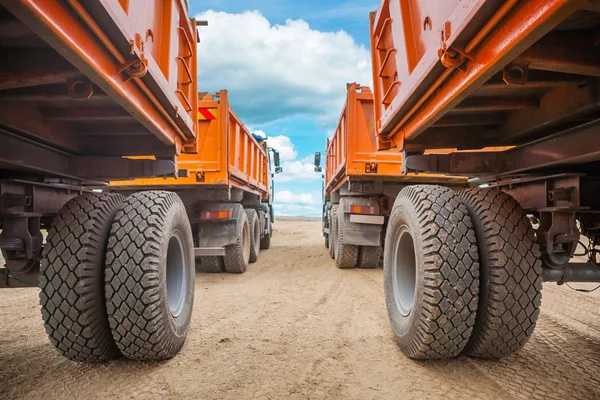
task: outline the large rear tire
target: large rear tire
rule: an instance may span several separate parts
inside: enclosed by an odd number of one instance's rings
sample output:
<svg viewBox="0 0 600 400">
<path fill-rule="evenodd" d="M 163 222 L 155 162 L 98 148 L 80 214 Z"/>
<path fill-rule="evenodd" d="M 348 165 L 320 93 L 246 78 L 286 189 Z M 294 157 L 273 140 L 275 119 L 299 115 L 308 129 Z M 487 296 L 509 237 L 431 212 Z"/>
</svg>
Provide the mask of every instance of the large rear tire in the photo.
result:
<svg viewBox="0 0 600 400">
<path fill-rule="evenodd" d="M 208 273 L 219 273 L 226 272 L 225 267 L 223 261 L 223 257 L 219 256 L 204 256 L 206 257 L 201 257 L 200 261 L 203 272 Z"/>
<path fill-rule="evenodd" d="M 246 212 L 240 212 L 240 221 L 238 221 L 237 241 L 235 244 L 226 246 L 226 254 L 224 258 L 224 264 L 227 272 L 240 274 L 245 272 L 249 263 L 250 257 L 251 246 L 250 231 L 248 219 Z"/>
<path fill-rule="evenodd" d="M 462 191 L 459 195 L 469 211 L 477 237 L 480 265 L 480 288 L 477 318 L 471 338 L 464 352 L 468 355 L 481 358 L 500 358 L 515 354 L 527 343 L 535 328 L 541 302 L 542 272 L 539 248 L 532 228 L 525 212 L 512 197 L 497 190 L 473 189 Z"/>
<path fill-rule="evenodd" d="M 443 359 L 458 355 L 466 346 L 475 323 L 479 286 L 479 267 L 475 233 L 466 207 L 452 190 L 443 187 L 414 185 L 404 188 L 396 199 L 389 219 L 384 250 L 384 285 L 387 310 L 394 335 L 402 351 L 410 358 L 423 359 Z"/>
<path fill-rule="evenodd" d="M 359 246 L 344 243 L 345 216 L 342 209 L 337 208 L 337 228 L 335 256 L 336 266 L 340 269 L 348 269 L 355 268 L 358 260 Z"/>
<path fill-rule="evenodd" d="M 383 250 L 381 246 L 361 246 L 359 251 L 358 262 L 358 267 L 368 269 L 374 269 L 379 267 Z"/>
<path fill-rule="evenodd" d="M 250 242 L 250 252 L 249 263 L 255 263 L 258 259 L 260 251 L 260 239 L 261 230 L 260 223 L 257 212 L 253 209 L 248 209 L 244 211 L 246 212 L 249 224 Z"/>
<path fill-rule="evenodd" d="M 112 222 L 124 198 L 117 194 L 84 194 L 69 201 L 61 210 L 53 222 L 52 227 L 49 231 L 40 266 L 40 300 L 45 328 L 53 345 L 60 354 L 74 361 L 87 362 L 101 362 L 113 359 L 121 355 L 113 339 L 107 317 L 104 295 L 104 265 L 106 245 Z"/>
<path fill-rule="evenodd" d="M 194 294 L 195 266 L 192 231 L 183 202 L 176 194 L 162 191 L 136 193 L 128 197 L 117 214 L 111 228 L 106 259 L 106 276 L 105 289 L 108 317 L 113 336 L 120 351 L 129 358 L 141 360 L 162 360 L 174 357 L 183 346 L 191 320 Z"/>
</svg>

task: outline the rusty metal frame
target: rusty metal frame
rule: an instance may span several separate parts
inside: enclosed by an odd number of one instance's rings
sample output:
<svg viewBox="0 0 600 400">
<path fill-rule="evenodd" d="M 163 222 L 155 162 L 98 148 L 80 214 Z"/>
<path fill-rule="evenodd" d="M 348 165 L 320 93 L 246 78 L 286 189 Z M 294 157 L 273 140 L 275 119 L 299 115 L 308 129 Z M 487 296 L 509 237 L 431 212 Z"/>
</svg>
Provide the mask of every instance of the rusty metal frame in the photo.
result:
<svg viewBox="0 0 600 400">
<path fill-rule="evenodd" d="M 403 149 L 406 141 L 414 140 L 451 109 L 458 105 L 470 94 L 530 47 L 585 2 L 576 0 L 567 1 L 561 0 L 532 0 L 518 3 L 509 13 L 503 15 L 502 29 L 484 29 L 485 37 L 476 37 L 477 41 L 486 45 L 466 46 L 471 52 L 465 54 L 465 60 L 460 69 L 454 68 L 441 70 L 439 77 L 420 98 L 419 102 L 409 110 L 400 110 L 400 104 L 394 104 L 386 114 L 380 116 L 378 122 L 379 132 L 382 141 L 392 139 L 399 149 Z M 476 13 L 479 5 L 459 7 L 457 11 L 463 17 L 459 20 L 468 20 Z M 417 66 L 414 82 L 411 75 L 410 89 L 421 83 L 425 76 Z M 452 46 L 452 39 L 459 35 L 460 27 L 452 30 L 454 36 L 445 41 L 445 45 Z M 402 96 L 397 102 L 406 100 L 406 96 Z M 431 64 L 429 58 L 422 63 Z M 500 20 L 494 17 L 489 23 Z M 382 96 L 376 93 L 376 99 Z M 501 8 L 498 13 L 504 13 Z M 430 67 L 427 72 L 434 70 Z"/>
<path fill-rule="evenodd" d="M 534 171 L 534 170 L 561 167 L 576 163 L 585 163 L 600 161 L 600 142 L 597 137 L 600 132 L 600 121 L 593 121 L 586 124 L 578 126 L 502 152 L 458 152 L 447 154 L 410 155 L 406 157 L 405 163 L 408 169 L 414 171 L 455 175 L 478 176 L 484 181 L 492 181 L 501 176 Z"/>
<path fill-rule="evenodd" d="M 195 123 L 188 121 L 182 124 L 176 123 L 176 119 L 182 119 L 184 113 L 179 112 L 178 107 L 181 103 L 175 98 L 168 99 L 173 109 L 165 109 L 164 98 L 154 96 L 161 92 L 169 96 L 164 90 L 152 90 L 151 76 L 156 80 L 155 85 L 164 87 L 164 82 L 160 84 L 159 73 L 146 74 L 144 82 L 139 78 L 124 80 L 118 71 L 122 69 L 122 59 L 115 57 L 115 50 L 104 41 L 97 39 L 93 32 L 97 30 L 90 22 L 85 20 L 72 8 L 66 2 L 38 0 L 11 0 L 3 2 L 4 6 L 47 42 L 79 70 L 88 76 L 110 96 L 129 112 L 151 132 L 165 144 L 172 145 L 179 151 L 184 143 L 195 137 Z M 144 56 L 138 52 L 134 52 L 123 57 L 132 57 L 143 62 Z M 114 18 L 113 22 L 122 23 L 122 18 Z M 150 61 L 149 70 L 157 69 Z M 107 12 L 116 8 L 106 5 Z M 118 32 L 128 32 L 119 28 Z"/>
<path fill-rule="evenodd" d="M 100 184 L 96 181 L 107 181 L 113 179 L 130 179 L 134 177 L 152 177 L 177 176 L 177 170 L 173 159 L 161 160 L 137 160 L 118 157 L 104 157 L 82 156 L 66 152 L 54 146 L 38 143 L 21 136 L 14 135 L 0 128 L 0 138 L 2 142 L 0 149 L 0 161 L 20 170 L 22 174 L 28 172 L 39 172 L 80 182 L 84 184 Z"/>
</svg>

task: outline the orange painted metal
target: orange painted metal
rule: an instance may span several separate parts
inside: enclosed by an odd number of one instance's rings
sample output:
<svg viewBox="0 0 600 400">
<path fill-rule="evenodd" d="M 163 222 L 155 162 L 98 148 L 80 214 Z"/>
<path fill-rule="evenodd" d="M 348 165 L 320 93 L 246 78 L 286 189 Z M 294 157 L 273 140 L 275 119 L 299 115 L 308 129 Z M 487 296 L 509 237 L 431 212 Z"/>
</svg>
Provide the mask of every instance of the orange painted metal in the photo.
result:
<svg viewBox="0 0 600 400">
<path fill-rule="evenodd" d="M 196 188 L 206 186 L 215 186 L 236 187 L 248 192 L 258 194 L 267 200 L 269 191 L 269 169 L 266 142 L 259 143 L 231 109 L 228 99 L 228 92 L 223 90 L 215 95 L 207 95 L 198 100 L 198 110 L 214 110 L 210 113 L 217 116 L 211 119 L 202 119 L 198 121 L 198 139 L 192 152 L 182 154 L 177 157 L 177 163 L 180 170 L 186 170 L 185 176 L 177 178 L 167 178 L 139 179 L 127 181 L 112 181 L 110 186 L 129 187 L 136 189 L 149 188 Z"/>
<path fill-rule="evenodd" d="M 92 2 L 77 0 L 8 0 L 1 3 L 32 30 L 125 109 L 149 131 L 165 144 L 175 146 L 178 152 L 183 145 L 193 143 L 196 137 L 197 94 L 197 81 L 193 72 L 197 69 L 195 20 L 187 17 L 187 6 L 183 0 L 99 0 Z"/>
<path fill-rule="evenodd" d="M 394 146 L 401 150 L 410 148 L 409 144 L 420 141 L 420 148 L 459 147 L 464 144 L 450 138 L 440 142 L 439 135 L 430 134 L 433 125 L 506 66 L 581 7 L 588 7 L 585 0 L 529 0 L 525 1 L 473 0 L 409 0 L 403 1 L 383 0 L 377 12 L 371 14 L 371 48 L 373 68 L 376 128 L 379 149 L 387 149 Z M 498 139 L 493 144 L 511 144 Z"/>
<path fill-rule="evenodd" d="M 336 129 L 327 146 L 325 176 L 325 190 L 328 195 L 336 190 L 350 179 L 369 180 L 399 180 L 409 182 L 434 183 L 466 183 L 466 179 L 453 177 L 449 178 L 442 175 L 425 174 L 402 176 L 402 155 L 395 150 L 387 151 L 377 151 L 377 140 L 375 127 L 373 94 L 369 88 L 352 83 L 348 87 L 347 100 Z M 452 151 L 448 150 L 445 151 L 436 151 L 436 153 Z"/>
</svg>

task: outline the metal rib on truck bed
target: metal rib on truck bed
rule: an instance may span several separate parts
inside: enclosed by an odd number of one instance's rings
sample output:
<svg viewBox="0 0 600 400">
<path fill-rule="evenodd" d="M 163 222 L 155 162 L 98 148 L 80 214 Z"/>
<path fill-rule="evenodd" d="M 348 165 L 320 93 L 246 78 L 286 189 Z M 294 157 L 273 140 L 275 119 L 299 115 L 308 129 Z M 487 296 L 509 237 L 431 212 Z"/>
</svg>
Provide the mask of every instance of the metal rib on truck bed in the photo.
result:
<svg viewBox="0 0 600 400">
<path fill-rule="evenodd" d="M 134 176 L 151 176 L 176 172 L 172 160 L 170 169 L 163 161 L 176 154 L 186 145 L 194 142 L 196 135 L 196 22 L 187 17 L 187 7 L 183 0 L 138 2 L 102 0 L 94 1 L 70 0 L 8 0 L 0 3 L 0 50 L 3 61 L 0 71 L 0 141 L 7 152 L 0 154 L 0 164 L 3 176 L 53 176 L 80 179 L 114 178 Z M 137 168 L 141 164 L 134 160 L 126 162 L 132 169 L 106 169 L 124 155 L 149 155 L 156 155 L 165 168 Z"/>
</svg>

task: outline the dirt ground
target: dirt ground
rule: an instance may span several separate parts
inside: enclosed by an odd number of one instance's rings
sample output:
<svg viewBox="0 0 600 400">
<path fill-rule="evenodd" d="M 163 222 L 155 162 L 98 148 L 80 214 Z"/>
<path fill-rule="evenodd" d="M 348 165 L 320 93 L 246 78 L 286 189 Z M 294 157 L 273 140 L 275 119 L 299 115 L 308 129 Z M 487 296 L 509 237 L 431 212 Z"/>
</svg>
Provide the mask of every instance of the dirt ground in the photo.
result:
<svg viewBox="0 0 600 400">
<path fill-rule="evenodd" d="M 323 245 L 319 222 L 306 220 L 279 220 L 276 225 L 271 249 L 261 253 L 259 261 L 242 276 L 197 274 L 194 315 L 186 344 L 178 357 L 162 363 L 139 363 L 123 359 L 105 365 L 82 365 L 65 360 L 56 354 L 48 341 L 42 325 L 36 289 L 0 290 L 0 399 L 236 399 L 311 399 L 332 398 L 355 399 L 475 399 L 576 399 L 600 399 L 600 297 L 598 293 L 582 294 L 551 284 L 545 285 L 541 315 L 533 338 L 520 354 L 500 361 L 485 361 L 465 357 L 441 362 L 417 362 L 404 357 L 394 342 L 385 311 L 381 270 L 337 270 Z"/>
</svg>

